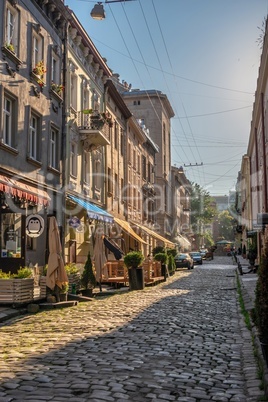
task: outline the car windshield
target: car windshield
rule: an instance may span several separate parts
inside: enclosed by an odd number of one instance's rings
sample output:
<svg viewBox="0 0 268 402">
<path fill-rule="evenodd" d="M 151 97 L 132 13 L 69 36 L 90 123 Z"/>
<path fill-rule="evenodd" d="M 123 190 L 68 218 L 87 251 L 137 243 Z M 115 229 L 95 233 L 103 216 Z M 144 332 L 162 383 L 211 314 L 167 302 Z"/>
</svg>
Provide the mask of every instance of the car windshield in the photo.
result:
<svg viewBox="0 0 268 402">
<path fill-rule="evenodd" d="M 183 258 L 187 258 L 187 255 L 185 254 L 180 254 L 178 257 L 178 258 L 183 259 Z"/>
<path fill-rule="evenodd" d="M 200 256 L 200 253 L 196 252 L 192 252 L 191 255 L 192 256 Z"/>
</svg>

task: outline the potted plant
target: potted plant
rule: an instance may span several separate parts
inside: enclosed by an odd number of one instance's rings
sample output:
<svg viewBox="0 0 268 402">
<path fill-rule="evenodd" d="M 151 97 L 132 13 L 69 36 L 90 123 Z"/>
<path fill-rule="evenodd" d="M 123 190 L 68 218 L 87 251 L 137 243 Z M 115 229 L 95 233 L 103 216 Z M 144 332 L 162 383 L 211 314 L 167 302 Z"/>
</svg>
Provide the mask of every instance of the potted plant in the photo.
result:
<svg viewBox="0 0 268 402">
<path fill-rule="evenodd" d="M 51 85 L 51 89 L 59 95 L 60 95 L 63 90 L 64 90 L 64 86 L 61 84 L 57 84 L 52 81 Z"/>
<path fill-rule="evenodd" d="M 255 293 L 254 316 L 254 320 L 256 324 L 261 345 L 266 364 L 268 368 L 268 243 L 266 243 L 264 253 L 261 259 L 258 271 L 258 276 Z"/>
<path fill-rule="evenodd" d="M 33 69 L 33 73 L 37 76 L 41 77 L 39 78 L 43 77 L 46 72 L 45 65 L 44 66 L 44 61 L 42 60 L 40 60 Z"/>
<path fill-rule="evenodd" d="M 167 253 L 163 252 L 161 252 L 154 255 L 154 259 L 161 262 L 161 275 L 165 277 L 164 278 L 166 281 L 167 273 L 167 266 L 166 266 L 168 261 L 168 257 Z"/>
<path fill-rule="evenodd" d="M 15 49 L 13 44 L 11 43 L 13 42 L 10 42 L 5 44 L 5 48 L 12 52 L 13 53 L 15 53 Z"/>
<path fill-rule="evenodd" d="M 68 281 L 67 283 L 63 283 L 61 289 L 60 287 L 59 295 L 60 301 L 67 301 L 69 286 Z"/>
<path fill-rule="evenodd" d="M 90 253 L 89 251 L 87 258 L 81 278 L 81 285 L 84 289 L 82 292 L 82 294 L 87 296 L 92 297 L 93 289 L 96 285 L 96 278 L 93 269 L 93 267 Z"/>
<path fill-rule="evenodd" d="M 256 246 L 252 244 L 252 245 L 249 246 L 248 254 L 247 257 L 251 266 L 254 267 L 255 263 L 255 259 L 257 258 L 257 251 Z"/>
<path fill-rule="evenodd" d="M 141 267 L 142 261 L 143 263 L 144 258 L 143 254 L 139 251 L 131 251 L 124 256 L 124 263 L 128 269 L 129 279 L 129 286 L 130 290 L 140 290 L 144 288 L 144 276 L 143 267 Z"/>
<path fill-rule="evenodd" d="M 69 286 L 72 294 L 76 294 L 77 292 L 80 288 L 81 281 L 81 277 L 79 269 L 75 263 L 67 263 L 69 264 L 65 264 L 65 270 L 67 274 L 69 282 Z"/>
<path fill-rule="evenodd" d="M 0 270 L 0 286 L 1 302 L 4 303 L 16 304 L 25 303 L 31 302 L 34 298 L 34 285 L 33 270 L 28 267 L 20 267 L 16 274 L 6 273 Z"/>
</svg>

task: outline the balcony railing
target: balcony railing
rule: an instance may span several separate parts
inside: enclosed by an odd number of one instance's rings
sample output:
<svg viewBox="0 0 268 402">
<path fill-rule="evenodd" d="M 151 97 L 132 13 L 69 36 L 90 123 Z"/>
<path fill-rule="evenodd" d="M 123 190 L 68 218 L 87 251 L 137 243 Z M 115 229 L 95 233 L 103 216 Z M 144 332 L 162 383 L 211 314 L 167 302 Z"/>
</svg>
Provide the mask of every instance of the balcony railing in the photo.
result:
<svg viewBox="0 0 268 402">
<path fill-rule="evenodd" d="M 110 128 L 108 123 L 103 119 L 101 115 L 84 114 L 83 112 L 78 112 L 78 126 L 81 137 L 82 140 L 86 140 L 87 145 L 91 144 L 95 148 L 99 146 L 104 146 L 110 144 Z"/>
</svg>

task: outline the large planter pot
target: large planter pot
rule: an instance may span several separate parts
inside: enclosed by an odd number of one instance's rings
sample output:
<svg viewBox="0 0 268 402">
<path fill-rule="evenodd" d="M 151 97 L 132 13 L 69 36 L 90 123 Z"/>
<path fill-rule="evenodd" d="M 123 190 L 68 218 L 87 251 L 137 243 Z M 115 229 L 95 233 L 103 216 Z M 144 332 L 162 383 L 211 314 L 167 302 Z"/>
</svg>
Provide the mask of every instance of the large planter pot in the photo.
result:
<svg viewBox="0 0 268 402">
<path fill-rule="evenodd" d="M 62 302 L 63 301 L 67 301 L 67 298 L 68 294 L 66 293 L 60 293 L 59 298 L 60 296 L 60 301 Z"/>
<path fill-rule="evenodd" d="M 139 268 L 130 267 L 132 268 L 128 268 L 129 282 L 129 289 L 132 290 L 141 290 L 145 288 L 144 274 L 144 270 L 143 267 L 137 267 Z"/>
<path fill-rule="evenodd" d="M 268 366 L 268 342 L 264 342 L 260 341 L 262 351 L 264 359 L 266 363 L 267 368 Z"/>
<path fill-rule="evenodd" d="M 28 303 L 34 300 L 34 278 L 26 278 L 24 279 L 0 279 L 0 303 L 5 304 L 19 304 Z"/>
<path fill-rule="evenodd" d="M 46 298 L 47 294 L 46 283 L 46 276 L 41 276 L 40 279 L 39 283 L 40 289 L 40 298 Z"/>
</svg>

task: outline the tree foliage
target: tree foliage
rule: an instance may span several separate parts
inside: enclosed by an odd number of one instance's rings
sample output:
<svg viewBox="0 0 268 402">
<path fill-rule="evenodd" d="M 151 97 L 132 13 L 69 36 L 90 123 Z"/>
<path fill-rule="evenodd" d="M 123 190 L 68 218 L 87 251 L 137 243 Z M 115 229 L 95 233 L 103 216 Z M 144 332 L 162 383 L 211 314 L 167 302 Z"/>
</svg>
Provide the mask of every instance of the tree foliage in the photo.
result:
<svg viewBox="0 0 268 402">
<path fill-rule="evenodd" d="M 233 216 L 232 216 L 228 210 L 224 210 L 226 211 L 223 211 L 218 214 L 219 234 L 219 238 L 221 238 L 227 240 L 234 240 L 234 229 L 233 229 L 236 224 L 236 221 Z"/>
<path fill-rule="evenodd" d="M 200 185 L 196 183 L 192 183 L 191 196 L 191 222 L 192 226 L 198 226 L 200 223 L 205 224 L 211 223 L 213 221 L 215 214 L 215 209 L 213 206 L 213 199 L 207 191 L 203 189 Z"/>
</svg>

